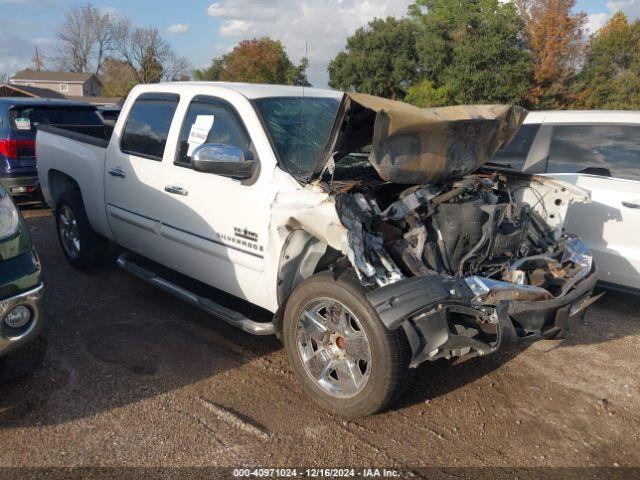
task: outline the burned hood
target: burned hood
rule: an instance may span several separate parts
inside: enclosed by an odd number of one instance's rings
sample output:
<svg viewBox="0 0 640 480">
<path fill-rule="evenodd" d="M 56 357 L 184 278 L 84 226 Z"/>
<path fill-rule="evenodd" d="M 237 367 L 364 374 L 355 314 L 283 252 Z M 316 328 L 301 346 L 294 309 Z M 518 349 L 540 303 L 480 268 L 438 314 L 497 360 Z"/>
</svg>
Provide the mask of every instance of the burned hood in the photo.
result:
<svg viewBox="0 0 640 480">
<path fill-rule="evenodd" d="M 457 179 L 478 169 L 502 146 L 507 144 L 523 122 L 527 112 L 522 107 L 505 105 L 472 105 L 422 109 L 405 103 L 364 94 L 346 93 L 343 98 L 328 142 L 315 173 L 317 177 L 329 162 L 337 162 L 346 155 L 361 151 L 370 145 L 369 161 L 383 180 L 400 184 L 425 184 Z"/>
</svg>

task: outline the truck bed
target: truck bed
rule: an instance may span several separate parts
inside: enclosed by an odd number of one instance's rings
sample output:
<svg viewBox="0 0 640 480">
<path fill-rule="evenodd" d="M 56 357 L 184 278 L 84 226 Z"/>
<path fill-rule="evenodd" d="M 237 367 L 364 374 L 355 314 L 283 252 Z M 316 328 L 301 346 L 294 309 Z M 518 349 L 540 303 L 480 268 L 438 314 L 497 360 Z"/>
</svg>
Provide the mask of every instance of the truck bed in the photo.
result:
<svg viewBox="0 0 640 480">
<path fill-rule="evenodd" d="M 113 128 L 104 126 L 43 126 L 38 128 L 36 139 L 36 147 L 38 167 L 38 174 L 43 195 L 50 208 L 56 209 L 55 200 L 61 192 L 69 189 L 72 181 L 73 189 L 80 189 L 88 218 L 95 231 L 109 238 L 111 234 L 108 225 L 104 203 L 104 174 L 106 154 Z"/>
<path fill-rule="evenodd" d="M 60 136 L 75 140 L 79 142 L 87 143 L 105 148 L 108 144 L 113 131 L 113 127 L 108 125 L 95 126 L 95 125 L 44 125 L 38 127 L 38 131 L 48 132 Z"/>
</svg>

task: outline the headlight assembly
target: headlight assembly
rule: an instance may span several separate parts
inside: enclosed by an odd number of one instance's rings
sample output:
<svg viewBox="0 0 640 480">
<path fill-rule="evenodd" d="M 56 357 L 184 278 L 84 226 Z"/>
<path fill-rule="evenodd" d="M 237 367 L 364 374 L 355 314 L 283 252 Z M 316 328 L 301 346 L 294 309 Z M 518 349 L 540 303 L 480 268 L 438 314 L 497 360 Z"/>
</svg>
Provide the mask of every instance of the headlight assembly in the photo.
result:
<svg viewBox="0 0 640 480">
<path fill-rule="evenodd" d="M 4 196 L 0 197 L 0 240 L 3 240 L 12 236 L 15 235 L 19 227 L 19 215 L 17 210 L 9 195 L 5 192 Z"/>
</svg>

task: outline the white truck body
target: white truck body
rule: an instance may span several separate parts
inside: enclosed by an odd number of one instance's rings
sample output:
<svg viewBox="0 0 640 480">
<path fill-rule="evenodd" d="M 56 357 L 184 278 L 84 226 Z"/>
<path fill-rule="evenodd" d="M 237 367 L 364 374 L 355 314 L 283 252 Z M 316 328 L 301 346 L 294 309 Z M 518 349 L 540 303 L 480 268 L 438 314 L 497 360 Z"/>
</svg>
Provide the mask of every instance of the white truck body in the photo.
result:
<svg viewBox="0 0 640 480">
<path fill-rule="evenodd" d="M 591 205 L 575 205 L 568 211 L 566 229 L 579 235 L 593 253 L 598 266 L 598 279 L 613 287 L 640 291 L 640 244 L 637 240 L 640 230 L 640 117 L 640 111 L 586 110 L 559 110 L 554 111 L 538 111 L 529 113 L 523 123 L 522 133 L 517 135 L 512 143 L 517 146 L 532 130 L 536 129 L 528 148 L 522 148 L 518 154 L 523 162 L 523 171 L 535 174 L 543 174 L 578 187 L 591 193 Z M 607 175 L 595 172 L 589 173 L 588 167 L 595 167 L 609 171 Z M 505 152 L 503 161 L 517 160 L 516 155 Z"/>
<path fill-rule="evenodd" d="M 288 233 L 277 228 L 269 232 L 272 214 L 279 215 L 278 209 L 271 209 L 278 195 L 282 204 L 287 204 L 286 196 L 293 195 L 296 209 L 313 208 L 327 216 L 328 225 L 320 227 L 317 217 L 309 221 L 310 228 L 328 229 L 327 234 L 333 242 L 341 242 L 346 233 L 332 207 L 323 208 L 322 203 L 329 197 L 317 187 L 302 188 L 291 176 L 277 167 L 277 160 L 263 127 L 250 101 L 263 96 L 301 96 L 301 90 L 297 88 L 232 84 L 232 87 L 199 82 L 137 86 L 130 93 L 117 122 L 107 148 L 80 142 L 44 131 L 39 133 L 39 166 L 43 194 L 51 209 L 56 207 L 49 175 L 41 175 L 52 170 L 69 174 L 80 186 L 88 216 L 95 231 L 135 252 L 273 312 L 278 310 L 277 281 L 281 252 Z M 247 187 L 238 180 L 198 172 L 174 165 L 177 138 L 190 100 L 199 95 L 207 95 L 226 100 L 237 110 L 259 154 L 260 172 L 254 184 Z M 173 120 L 162 161 L 156 161 L 122 152 L 119 141 L 130 109 L 138 95 L 151 92 L 180 94 L 180 101 Z M 341 93 L 324 90 L 306 89 L 305 95 L 341 99 Z M 169 185 L 181 186 L 189 192 L 185 197 L 170 194 L 163 188 Z M 246 230 L 257 234 L 257 242 L 242 239 L 234 229 Z M 108 170 L 123 169 L 125 178 L 109 175 Z M 293 216 L 292 212 L 285 209 L 284 216 Z"/>
<path fill-rule="evenodd" d="M 362 415 L 382 409 L 402 383 L 401 370 L 427 360 L 488 354 L 524 339 L 564 335 L 570 323 L 598 298 L 592 296 L 596 267 L 580 239 L 562 231 L 569 206 L 590 201 L 585 191 L 554 179 L 480 168 L 484 162 L 521 125 L 523 109 L 506 106 L 455 107 L 429 111 L 375 97 L 295 87 L 195 82 L 135 86 L 128 97 L 112 132 L 99 138 L 49 127 L 38 131 L 37 142 L 40 181 L 47 204 L 56 211 L 58 234 L 66 257 L 80 269 L 77 254 L 94 255 L 91 242 L 105 246 L 106 238 L 155 263 L 274 313 L 271 322 L 257 322 L 178 285 L 121 256 L 117 263 L 123 268 L 245 330 L 258 334 L 279 334 L 298 377 L 317 402 L 343 415 Z M 316 123 L 296 111 L 318 114 Z"/>
</svg>

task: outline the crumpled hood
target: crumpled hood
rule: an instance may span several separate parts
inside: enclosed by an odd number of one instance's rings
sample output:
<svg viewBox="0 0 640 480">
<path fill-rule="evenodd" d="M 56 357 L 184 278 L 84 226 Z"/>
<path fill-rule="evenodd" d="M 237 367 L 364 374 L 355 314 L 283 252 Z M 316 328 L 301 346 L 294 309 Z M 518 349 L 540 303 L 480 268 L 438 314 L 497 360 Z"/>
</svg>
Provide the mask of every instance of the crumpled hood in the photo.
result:
<svg viewBox="0 0 640 480">
<path fill-rule="evenodd" d="M 502 146 L 509 142 L 524 120 L 527 111 L 521 107 L 505 105 L 472 105 L 422 109 L 405 103 L 357 93 L 345 93 L 329 141 L 315 173 L 319 175 L 329 160 L 337 161 L 345 155 L 362 150 L 365 146 L 372 145 L 369 160 L 383 180 L 401 184 L 424 184 L 457 179 L 478 169 Z"/>
</svg>

